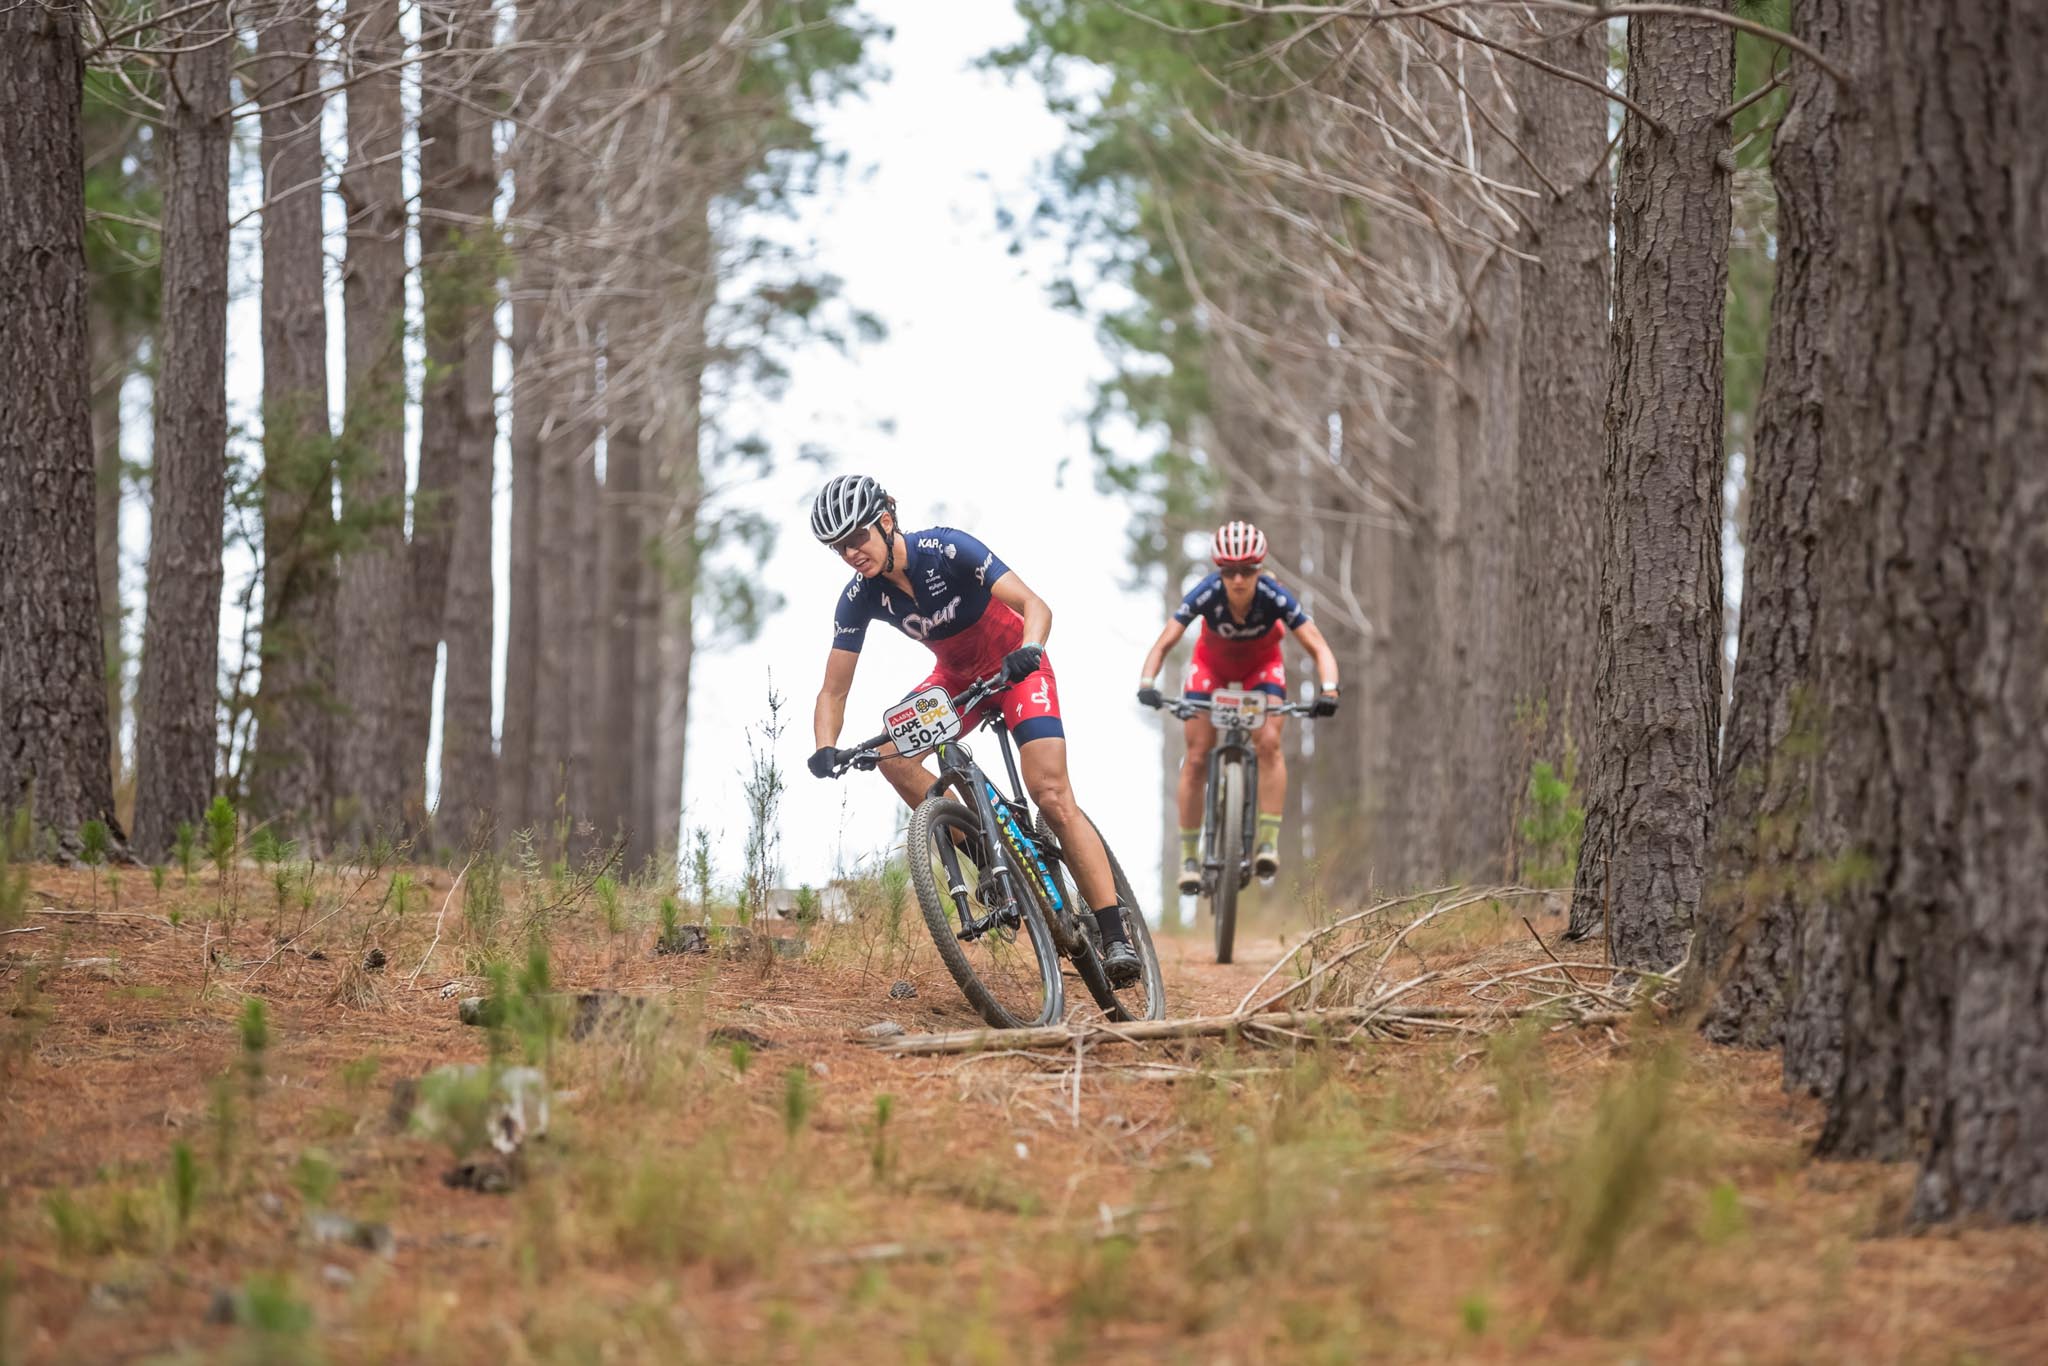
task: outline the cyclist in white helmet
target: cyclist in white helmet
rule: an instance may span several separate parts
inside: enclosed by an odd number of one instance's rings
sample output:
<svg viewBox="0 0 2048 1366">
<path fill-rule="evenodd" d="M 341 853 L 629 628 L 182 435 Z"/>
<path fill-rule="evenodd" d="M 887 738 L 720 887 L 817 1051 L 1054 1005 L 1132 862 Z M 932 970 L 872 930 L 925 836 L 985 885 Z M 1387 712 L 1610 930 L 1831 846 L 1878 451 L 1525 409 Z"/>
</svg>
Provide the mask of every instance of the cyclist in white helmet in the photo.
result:
<svg viewBox="0 0 2048 1366">
<path fill-rule="evenodd" d="M 1052 621 L 1051 609 L 980 540 L 948 526 L 905 533 L 897 524 L 895 500 L 871 477 L 850 475 L 830 479 L 813 502 L 811 530 L 856 572 L 837 600 L 834 641 L 813 717 L 817 749 L 808 764 L 815 776 L 828 777 L 840 759 L 835 746 L 868 624 L 879 617 L 934 652 L 936 670 L 912 692 L 938 684 L 955 694 L 1001 670 L 1011 685 L 995 698 L 1016 741 L 1025 786 L 1059 841 L 1102 935 L 1104 966 L 1113 985 L 1126 987 L 1141 975 L 1141 961 L 1131 945 L 1104 845 L 1072 796 L 1056 683 L 1044 646 Z M 915 808 L 924 798 L 935 776 L 916 759 L 889 758 L 879 768 L 906 803 Z"/>
<path fill-rule="evenodd" d="M 1182 692 L 1190 698 L 1205 698 L 1219 687 L 1245 687 L 1286 699 L 1282 638 L 1290 631 L 1314 659 L 1320 688 L 1314 715 L 1335 715 L 1339 699 L 1339 673 L 1334 653 L 1294 594 L 1261 568 L 1268 552 L 1265 535 L 1248 521 L 1231 521 L 1216 530 L 1211 549 L 1217 569 L 1191 588 L 1148 652 L 1141 670 L 1138 700 L 1155 708 L 1164 701 L 1156 684 L 1166 656 L 1197 618 L 1202 622 Z M 1216 743 L 1216 730 L 1206 715 L 1197 714 L 1185 720 L 1186 756 L 1179 778 L 1178 800 L 1182 863 L 1177 887 L 1184 896 L 1200 890 L 1199 844 L 1208 755 Z M 1258 764 L 1258 827 L 1253 871 L 1263 879 L 1275 876 L 1287 778 L 1280 744 L 1285 718 L 1272 713 L 1254 735 Z"/>
</svg>

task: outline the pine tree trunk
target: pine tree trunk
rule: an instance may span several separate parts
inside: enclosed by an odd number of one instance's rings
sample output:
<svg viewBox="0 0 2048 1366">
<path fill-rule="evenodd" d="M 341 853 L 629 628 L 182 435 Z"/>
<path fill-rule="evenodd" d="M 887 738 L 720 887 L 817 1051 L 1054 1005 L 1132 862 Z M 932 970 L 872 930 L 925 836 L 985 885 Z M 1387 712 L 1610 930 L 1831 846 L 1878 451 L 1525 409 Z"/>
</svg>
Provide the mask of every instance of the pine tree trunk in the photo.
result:
<svg viewBox="0 0 2048 1366">
<path fill-rule="evenodd" d="M 1730 708 L 1721 744 L 1710 828 L 1709 876 L 1685 983 L 1686 1000 L 1703 1005 L 1702 1028 L 1715 1041 L 1763 1048 L 1781 1043 L 1798 930 L 1799 831 L 1808 809 L 1817 749 L 1813 639 L 1820 479 L 1826 408 L 1823 369 L 1837 251 L 1833 186 L 1842 170 L 1835 130 L 1836 93 L 1833 78 L 1803 61 L 1790 70 L 1791 100 L 1772 140 L 1779 237 L 1769 339 L 1747 481 L 1749 509 L 1740 636 Z M 1795 33 L 1824 51 L 1840 47 L 1845 0 L 1794 0 Z"/>
<path fill-rule="evenodd" d="M 264 371 L 264 613 L 256 743 L 249 770 L 254 812 L 318 847 L 326 829 L 325 810 L 334 741 L 333 713 L 335 604 L 334 459 L 328 408 L 327 325 L 320 133 L 322 111 L 315 17 L 295 0 L 285 0 L 259 31 L 256 77 L 262 100 L 262 156 L 265 194 L 261 310 Z"/>
<path fill-rule="evenodd" d="M 1513 753 L 1525 762 L 1545 761 L 1561 776 L 1594 736 L 1593 698 L 1603 529 L 1602 437 L 1609 368 L 1610 222 L 1606 101 L 1527 64 L 1512 64 L 1521 144 L 1546 178 L 1531 206 L 1525 247 L 1539 260 L 1521 263 L 1515 611 L 1518 634 L 1512 699 L 1521 731 Z M 1541 50 L 1547 61 L 1604 83 L 1609 59 L 1604 28 L 1561 15 L 1538 20 L 1550 35 Z"/>
<path fill-rule="evenodd" d="M 0 666 L 0 805 L 10 811 L 32 799 L 37 827 L 75 851 L 77 828 L 86 820 L 104 820 L 118 835 L 107 756 L 109 749 L 100 597 L 95 564 L 95 460 L 90 416 L 81 103 L 84 70 L 76 4 L 55 0 L 45 5 L 0 7 L 0 40 L 13 55 L 0 86 L 0 375 L 0 509 Z"/>
<path fill-rule="evenodd" d="M 114 320 L 96 309 L 90 321 L 93 350 L 99 354 L 93 367 L 91 407 L 96 460 L 95 512 L 96 578 L 101 607 L 110 779 L 116 792 L 124 785 L 121 734 L 124 700 L 125 647 L 123 636 L 125 618 L 120 595 L 120 518 L 123 482 L 121 398 L 125 381 L 132 371 L 133 341 L 118 331 Z"/>
<path fill-rule="evenodd" d="M 539 622 L 539 538 L 541 495 L 540 444 L 542 385 L 538 372 L 540 357 L 536 343 L 542 302 L 534 295 L 544 287 L 545 271 L 537 253 L 522 241 L 515 271 L 511 345 L 512 393 L 509 440 L 512 473 L 508 583 L 509 602 L 505 697 L 498 766 L 499 822 L 502 835 L 532 829 L 540 814 L 532 805 Z M 518 161 L 514 177 L 520 188 L 514 217 L 524 219 L 531 210 L 534 152 L 526 147 Z"/>
<path fill-rule="evenodd" d="M 664 453 L 658 476 L 670 509 L 657 559 L 659 591 L 652 656 L 656 677 L 644 692 L 654 706 L 650 720 L 652 765 L 650 827 L 653 846 L 660 856 L 678 848 L 683 810 L 683 783 L 694 647 L 694 606 L 699 566 L 696 546 L 697 524 L 702 499 L 699 458 L 702 350 L 683 369 L 674 445 Z"/>
<path fill-rule="evenodd" d="M 1180 770 L 1186 750 L 1183 724 L 1163 711 L 1159 716 L 1161 739 L 1160 757 L 1162 777 L 1160 851 L 1161 879 L 1158 896 L 1161 929 L 1169 931 L 1179 928 L 1181 921 L 1181 899 L 1177 885 L 1181 853 L 1178 805 Z M 1182 601 L 1193 564 L 1184 549 L 1192 527 L 1169 514 L 1162 531 L 1165 548 L 1162 621 L 1171 616 Z M 1169 698 L 1180 691 L 1182 665 L 1170 660 L 1159 676 L 1159 690 Z"/>
<path fill-rule="evenodd" d="M 490 104 L 475 71 L 490 43 L 491 8 L 477 0 L 439 0 L 422 8 L 423 48 L 437 57 L 425 69 L 420 118 L 420 227 L 426 363 L 418 483 L 413 501 L 407 667 L 401 728 L 408 811 L 424 811 L 434 680 L 443 641 L 449 646 L 444 687 L 441 804 L 451 817 L 443 841 L 463 842 L 483 810 L 477 804 L 479 775 L 472 772 L 459 806 L 449 806 L 446 780 L 452 741 L 458 766 L 489 756 L 489 477 L 493 420 L 488 408 L 497 266 L 491 202 L 495 187 L 488 118 L 477 110 Z M 454 609 L 451 575 L 463 516 L 476 516 L 475 497 L 480 483 L 484 493 L 482 537 L 469 536 L 464 548 L 483 561 L 484 622 L 461 622 Z M 458 668 L 466 670 L 462 736 L 451 736 L 449 702 Z M 471 563 L 463 610 L 476 611 L 475 563 Z M 484 702 L 480 717 L 475 706 L 479 671 Z M 468 656 L 457 662 L 458 631 L 469 628 L 460 643 Z M 480 382 L 486 406 L 476 410 Z"/>
<path fill-rule="evenodd" d="M 1406 500 L 1418 513 L 1391 547 L 1390 602 L 1382 648 L 1391 680 L 1385 704 L 1397 721 L 1393 729 L 1388 768 L 1402 777 L 1398 791 L 1389 795 L 1385 838 L 1389 856 L 1383 875 L 1391 886 L 1405 889 L 1443 876 L 1444 864 L 1435 845 L 1436 815 L 1443 799 L 1438 766 L 1450 722 L 1432 669 L 1437 652 L 1434 642 L 1440 628 L 1436 605 L 1440 555 L 1434 523 L 1443 473 L 1439 421 L 1439 385 L 1430 366 L 1419 361 L 1402 367 L 1405 386 L 1396 420 L 1413 444 L 1396 448 L 1393 475 Z"/>
<path fill-rule="evenodd" d="M 137 706 L 135 847 L 143 859 L 159 860 L 170 850 L 179 823 L 200 820 L 211 796 L 216 762 L 219 640 L 227 433 L 225 389 L 229 230 L 227 213 L 231 39 L 228 5 L 219 2 L 169 16 L 164 27 L 168 44 L 182 49 L 173 60 L 163 123 L 163 206 L 161 361 L 157 383 L 146 612 Z"/>
<path fill-rule="evenodd" d="M 652 759 L 636 745 L 642 637 L 653 629 L 654 598 L 649 579 L 645 449 L 650 435 L 651 384 L 644 370 L 644 351 L 656 322 L 639 300 L 627 301 L 607 318 L 607 462 L 602 502 L 607 610 L 604 623 L 602 724 L 598 821 L 600 837 L 626 836 L 624 867 L 637 871 L 653 853 L 649 817 L 636 794 L 643 781 L 641 771 Z"/>
<path fill-rule="evenodd" d="M 1440 608 L 1443 619 L 1458 624 L 1440 637 L 1451 652 L 1447 677 L 1457 723 L 1443 738 L 1451 760 L 1451 798 L 1442 809 L 1440 849 L 1454 875 L 1476 881 L 1498 880 L 1507 850 L 1510 814 L 1516 791 L 1510 686 L 1517 642 L 1510 614 L 1515 585 L 1515 450 L 1518 394 L 1519 290 L 1514 264 L 1502 254 L 1481 264 L 1467 291 L 1469 306 L 1459 324 L 1453 357 L 1456 494 L 1447 531 L 1457 572 L 1445 582 L 1458 592 Z"/>
<path fill-rule="evenodd" d="M 450 493 L 453 534 L 449 555 L 443 627 L 446 655 L 442 724 L 441 779 L 436 825 L 443 848 L 452 840 L 473 848 L 493 824 L 498 797 L 492 726 L 495 610 L 492 557 L 496 427 L 494 368 L 497 335 L 494 318 L 499 292 L 499 243 L 492 212 L 498 182 L 490 118 L 473 107 L 460 109 L 450 121 L 457 145 L 445 202 L 466 268 L 456 274 L 465 289 L 458 301 L 467 315 L 449 398 L 459 416 L 452 438 L 455 456 Z M 452 8 L 459 23 L 453 43 L 472 55 L 489 47 L 494 14 L 491 5 L 469 0 Z M 474 71 L 460 85 L 473 103 L 489 86 Z"/>
<path fill-rule="evenodd" d="M 1915 1212 L 1936 1219 L 1974 1211 L 2009 1220 L 2048 1217 L 2048 1018 L 2040 986 L 2048 958 L 2048 918 L 2040 914 L 2040 870 L 2048 864 L 2048 622 L 2040 609 L 2048 584 L 2048 379 L 2039 362 L 2048 340 L 2048 250 L 2038 229 L 2048 211 L 2048 150 L 2034 126 L 2048 82 L 2048 23 L 1983 0 L 1940 0 L 1903 12 L 1880 9 L 1867 91 L 1868 141 L 1852 161 L 1869 227 L 1855 283 L 1867 288 L 1873 327 L 1869 376 L 1840 377 L 1869 399 L 1846 410 L 1841 443 L 1828 443 L 1829 479 L 1856 482 L 1866 514 L 1846 554 L 1850 592 L 1822 599 L 1822 620 L 1840 625 L 1842 650 L 1822 663 L 1848 680 L 1842 695 L 1829 680 L 1829 791 L 1846 837 L 1829 882 L 1846 961 L 1841 1067 L 1820 1149 L 1840 1157 L 1925 1155 Z M 1859 699 L 1868 709 L 1838 713 L 1837 702 Z"/>
<path fill-rule="evenodd" d="M 1665 126 L 1661 132 L 1633 114 L 1624 125 L 1616 216 L 1617 264 L 1610 387 L 1596 712 L 1599 720 L 1572 914 L 1573 935 L 1597 934 L 1611 885 L 1612 939 L 1617 963 L 1667 969 L 1683 958 L 1705 880 L 1706 838 L 1721 701 L 1722 326 L 1730 213 L 1727 124 L 1720 117 L 1732 90 L 1732 38 L 1726 26 L 1660 16 L 1629 21 L 1629 93 Z"/>
<path fill-rule="evenodd" d="M 349 0 L 346 13 L 354 73 L 347 95 L 348 162 L 340 183 L 348 212 L 347 261 L 343 279 L 347 395 L 341 467 L 344 511 L 352 526 L 340 573 L 337 688 L 342 709 L 335 763 L 336 819 L 345 829 L 397 833 L 417 815 L 401 806 L 412 785 L 402 733 L 408 679 L 409 575 L 403 518 L 406 489 L 403 337 L 407 214 L 400 162 L 403 128 L 399 73 L 376 69 L 393 63 L 401 49 L 396 0 Z"/>
</svg>

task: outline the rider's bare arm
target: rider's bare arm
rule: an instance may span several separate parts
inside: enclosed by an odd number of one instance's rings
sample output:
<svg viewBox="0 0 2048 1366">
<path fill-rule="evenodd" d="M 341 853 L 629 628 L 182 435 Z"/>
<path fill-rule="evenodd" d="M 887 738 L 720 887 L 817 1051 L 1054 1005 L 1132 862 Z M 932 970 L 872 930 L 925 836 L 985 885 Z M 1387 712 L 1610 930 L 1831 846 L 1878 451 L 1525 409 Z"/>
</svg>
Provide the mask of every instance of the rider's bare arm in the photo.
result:
<svg viewBox="0 0 2048 1366">
<path fill-rule="evenodd" d="M 1167 654 L 1184 637 L 1186 626 L 1178 621 L 1170 619 L 1147 653 L 1140 676 L 1147 685 L 1156 680 Z"/>
<path fill-rule="evenodd" d="M 1317 626 L 1311 621 L 1307 621 L 1293 631 L 1295 638 L 1312 657 L 1316 666 L 1319 686 L 1325 691 L 1335 690 L 1339 683 L 1339 672 L 1335 655 Z"/>
<path fill-rule="evenodd" d="M 1018 613 L 1023 619 L 1023 639 L 1026 644 L 1046 645 L 1053 616 L 1050 607 L 1027 586 L 1013 569 L 996 581 L 990 590 L 992 596 Z"/>
<path fill-rule="evenodd" d="M 848 650 L 834 649 L 829 652 L 827 668 L 814 710 L 815 743 L 821 748 L 834 745 L 843 727 L 845 708 L 859 658 L 859 654 Z"/>
</svg>

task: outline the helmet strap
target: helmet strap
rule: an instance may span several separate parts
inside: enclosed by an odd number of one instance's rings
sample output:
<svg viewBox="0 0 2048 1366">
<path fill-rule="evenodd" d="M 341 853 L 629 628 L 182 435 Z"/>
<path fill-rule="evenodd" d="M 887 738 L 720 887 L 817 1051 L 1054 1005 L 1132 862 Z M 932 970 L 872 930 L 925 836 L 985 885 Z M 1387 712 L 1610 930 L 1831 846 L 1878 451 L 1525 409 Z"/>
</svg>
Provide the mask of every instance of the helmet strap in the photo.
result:
<svg viewBox="0 0 2048 1366">
<path fill-rule="evenodd" d="M 883 532 L 885 539 L 885 560 L 882 573 L 885 577 L 894 572 L 894 546 L 897 532 L 894 523 L 893 511 L 890 515 L 890 528 Z M 879 517 L 876 524 L 877 530 L 881 530 Z"/>
</svg>

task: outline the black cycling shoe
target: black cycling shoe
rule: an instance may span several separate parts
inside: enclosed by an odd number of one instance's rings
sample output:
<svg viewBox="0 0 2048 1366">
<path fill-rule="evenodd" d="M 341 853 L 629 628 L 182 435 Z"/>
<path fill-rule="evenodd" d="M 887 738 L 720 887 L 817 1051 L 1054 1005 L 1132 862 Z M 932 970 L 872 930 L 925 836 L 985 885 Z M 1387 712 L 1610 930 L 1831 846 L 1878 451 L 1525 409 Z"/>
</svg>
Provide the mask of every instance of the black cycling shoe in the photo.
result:
<svg viewBox="0 0 2048 1366">
<path fill-rule="evenodd" d="M 1128 941 L 1118 940 L 1108 945 L 1102 955 L 1104 970 L 1110 984 L 1119 989 L 1135 984 L 1142 977 L 1142 961 Z"/>
</svg>

